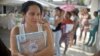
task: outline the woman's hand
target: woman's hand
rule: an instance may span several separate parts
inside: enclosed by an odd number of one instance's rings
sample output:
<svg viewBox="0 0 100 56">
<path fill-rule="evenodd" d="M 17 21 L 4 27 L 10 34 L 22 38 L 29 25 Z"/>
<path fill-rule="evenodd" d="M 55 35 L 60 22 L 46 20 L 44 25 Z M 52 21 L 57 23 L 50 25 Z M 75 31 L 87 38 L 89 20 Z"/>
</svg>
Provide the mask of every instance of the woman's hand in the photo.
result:
<svg viewBox="0 0 100 56">
<path fill-rule="evenodd" d="M 39 22 L 41 24 L 48 23 L 46 19 L 40 19 Z"/>
</svg>

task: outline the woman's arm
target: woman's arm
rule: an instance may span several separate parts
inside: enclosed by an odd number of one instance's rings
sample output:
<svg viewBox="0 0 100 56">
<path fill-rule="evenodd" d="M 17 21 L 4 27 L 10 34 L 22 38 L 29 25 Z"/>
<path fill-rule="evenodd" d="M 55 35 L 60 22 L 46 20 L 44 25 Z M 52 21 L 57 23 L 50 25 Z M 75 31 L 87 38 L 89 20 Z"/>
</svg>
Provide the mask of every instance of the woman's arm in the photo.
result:
<svg viewBox="0 0 100 56">
<path fill-rule="evenodd" d="M 47 33 L 47 47 L 41 51 L 35 54 L 35 56 L 53 56 L 54 54 L 53 41 L 53 36 L 52 31 L 51 31 L 48 23 L 47 23 L 43 25 L 45 26 L 44 27 Z"/>
<path fill-rule="evenodd" d="M 17 35 L 19 31 L 18 26 L 16 26 L 11 30 L 10 37 L 10 44 L 11 52 L 12 56 L 16 56 L 21 55 L 18 51 L 17 48 L 16 39 L 16 35 Z"/>
</svg>

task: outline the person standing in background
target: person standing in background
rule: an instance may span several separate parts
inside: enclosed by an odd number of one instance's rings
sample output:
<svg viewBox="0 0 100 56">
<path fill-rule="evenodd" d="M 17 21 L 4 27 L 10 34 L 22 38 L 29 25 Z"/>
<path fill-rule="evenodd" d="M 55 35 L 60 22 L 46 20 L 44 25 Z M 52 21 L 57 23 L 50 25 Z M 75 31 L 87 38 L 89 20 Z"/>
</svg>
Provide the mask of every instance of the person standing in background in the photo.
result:
<svg viewBox="0 0 100 56">
<path fill-rule="evenodd" d="M 72 33 L 71 35 L 72 31 L 72 29 L 70 32 L 67 27 L 67 30 L 66 28 L 67 26 L 65 25 L 72 24 L 73 24 L 73 21 L 69 18 L 71 18 L 71 13 L 70 12 L 66 12 L 65 15 L 65 17 L 62 23 L 60 24 L 62 24 L 61 27 L 61 31 L 62 33 L 61 38 L 59 43 L 61 47 L 62 42 L 66 43 L 65 44 L 65 48 L 63 54 L 64 55 L 66 55 L 66 52 L 68 48 L 69 42 L 70 40 L 71 42 L 71 37 Z M 71 28 L 73 29 L 73 27 Z"/>
<path fill-rule="evenodd" d="M 95 41 L 95 37 L 97 30 L 98 32 L 99 21 L 98 12 L 96 10 L 94 13 L 95 18 L 90 20 L 89 19 L 90 28 L 90 32 L 89 39 L 86 45 L 92 46 Z M 93 40 L 92 41 L 92 42 L 89 41 Z"/>
<path fill-rule="evenodd" d="M 72 20 L 74 24 L 73 31 L 74 36 L 72 38 L 72 44 L 70 45 L 76 44 L 76 38 L 77 40 L 76 31 L 77 30 L 79 23 L 78 21 L 79 19 L 77 10 L 79 9 L 73 9 L 75 10 L 71 11 L 72 17 L 71 15 L 71 20 Z"/>
<path fill-rule="evenodd" d="M 87 34 L 87 33 L 89 30 L 89 21 L 91 18 L 90 14 L 88 12 L 87 8 L 83 8 L 85 9 L 82 9 L 81 13 L 80 24 L 81 32 L 79 38 L 80 42 L 81 41 L 83 33 L 84 30 L 85 33 L 84 38 L 83 41 L 85 45 L 85 41 Z"/>
<path fill-rule="evenodd" d="M 63 10 L 58 7 L 55 8 L 55 13 L 54 20 L 55 22 L 54 23 L 55 29 L 53 29 L 54 34 L 55 44 L 56 56 L 61 56 L 60 49 L 59 40 L 60 42 L 61 34 L 61 24 L 63 20 L 63 14 L 64 16 Z"/>
</svg>

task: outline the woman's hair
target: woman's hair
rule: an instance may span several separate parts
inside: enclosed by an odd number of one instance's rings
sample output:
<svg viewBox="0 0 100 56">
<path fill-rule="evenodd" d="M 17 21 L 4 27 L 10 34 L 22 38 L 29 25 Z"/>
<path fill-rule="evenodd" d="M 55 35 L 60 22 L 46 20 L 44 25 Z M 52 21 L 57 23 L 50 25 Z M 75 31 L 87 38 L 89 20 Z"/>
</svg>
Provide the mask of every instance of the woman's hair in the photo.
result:
<svg viewBox="0 0 100 56">
<path fill-rule="evenodd" d="M 90 8 L 86 8 L 88 12 L 90 12 Z"/>
<path fill-rule="evenodd" d="M 61 14 L 61 12 L 63 11 L 61 8 L 57 7 L 56 6 L 55 10 L 59 10 Z"/>
<path fill-rule="evenodd" d="M 71 12 L 67 12 L 65 13 L 69 15 L 70 18 L 71 16 Z"/>
<path fill-rule="evenodd" d="M 72 13 L 77 16 L 78 16 L 79 11 L 76 7 L 73 11 L 70 12 Z"/>
<path fill-rule="evenodd" d="M 23 3 L 21 7 L 21 13 L 26 14 L 27 10 L 28 12 L 29 6 L 36 5 L 40 8 L 41 15 L 43 12 L 43 7 L 38 3 L 34 1 L 28 1 L 24 3 Z M 22 22 L 23 25 L 25 23 L 25 19 L 23 19 Z"/>
<path fill-rule="evenodd" d="M 26 14 L 27 10 L 28 12 L 29 6 L 33 5 L 37 5 L 40 9 L 41 14 L 42 14 L 43 8 L 40 4 L 34 1 L 28 1 L 24 3 L 23 2 L 21 9 L 21 13 L 22 13 Z"/>
<path fill-rule="evenodd" d="M 75 10 L 71 11 L 71 14 L 76 15 L 77 15 Z"/>
</svg>

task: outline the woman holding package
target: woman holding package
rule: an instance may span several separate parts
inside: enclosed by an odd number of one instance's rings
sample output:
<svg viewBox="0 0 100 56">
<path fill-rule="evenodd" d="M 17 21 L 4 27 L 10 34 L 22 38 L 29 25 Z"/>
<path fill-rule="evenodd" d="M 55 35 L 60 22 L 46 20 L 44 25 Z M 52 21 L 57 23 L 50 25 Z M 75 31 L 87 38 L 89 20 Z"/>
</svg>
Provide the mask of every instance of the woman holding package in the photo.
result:
<svg viewBox="0 0 100 56">
<path fill-rule="evenodd" d="M 21 10 L 24 20 L 24 22 L 21 27 L 22 27 L 22 30 L 20 30 L 20 26 L 15 26 L 11 31 L 10 40 L 10 44 L 11 48 L 12 56 L 22 56 L 20 55 L 25 56 L 53 56 L 54 54 L 53 46 L 52 31 L 51 31 L 48 23 L 43 20 L 42 21 L 42 17 L 43 11 L 42 13 L 43 9 L 42 7 L 39 3 L 32 1 L 28 1 L 24 3 L 23 2 Z M 26 53 L 20 53 L 18 50 L 17 44 L 16 35 L 21 34 L 19 33 L 24 31 L 26 33 L 24 34 L 34 32 L 38 32 L 38 28 L 37 23 L 41 24 L 41 25 L 43 29 L 43 30 L 47 32 L 47 35 L 46 40 L 47 38 L 46 44 L 47 44 L 45 48 L 37 52 L 33 53 L 29 53 L 25 52 Z"/>
<path fill-rule="evenodd" d="M 71 13 L 70 12 L 66 12 L 65 15 L 65 17 L 62 23 L 61 28 L 62 35 L 61 36 L 60 43 L 59 41 L 60 47 L 63 41 L 65 44 L 65 48 L 63 54 L 64 55 L 66 55 L 66 52 L 68 48 L 68 44 L 69 45 L 72 38 L 71 36 L 74 36 L 72 35 L 73 31 L 73 21 L 69 18 L 71 18 Z M 70 29 L 69 27 L 70 25 Z"/>
</svg>

